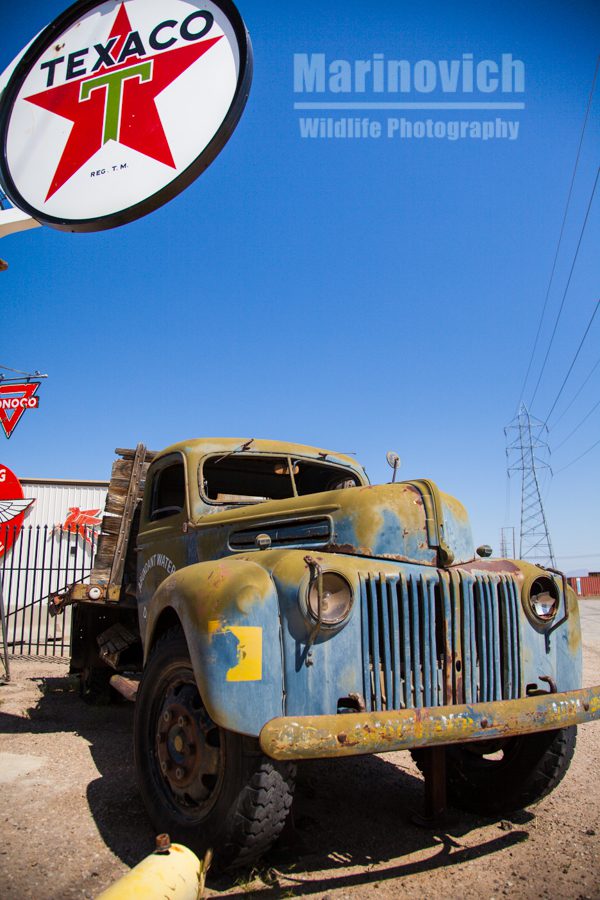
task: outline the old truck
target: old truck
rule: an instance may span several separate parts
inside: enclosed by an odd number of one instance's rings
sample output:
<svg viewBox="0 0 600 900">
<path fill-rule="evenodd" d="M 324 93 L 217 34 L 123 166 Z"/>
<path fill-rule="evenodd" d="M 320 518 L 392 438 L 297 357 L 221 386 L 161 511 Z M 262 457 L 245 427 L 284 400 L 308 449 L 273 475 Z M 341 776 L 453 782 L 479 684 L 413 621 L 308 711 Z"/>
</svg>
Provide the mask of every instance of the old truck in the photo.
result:
<svg viewBox="0 0 600 900">
<path fill-rule="evenodd" d="M 371 486 L 363 468 L 348 456 L 302 445 L 251 439 L 197 439 L 176 444 L 161 452 L 117 450 L 95 563 L 89 583 L 76 584 L 54 601 L 56 612 L 74 602 L 72 669 L 81 675 L 83 693 L 91 697 L 110 686 L 135 699 L 134 759 L 142 798 L 155 827 L 199 851 L 211 846 L 222 866 L 248 862 L 265 852 L 281 832 L 291 804 L 298 760 L 410 749 L 425 773 L 429 814 L 441 811 L 446 802 L 492 816 L 532 804 L 554 788 L 567 770 L 574 750 L 577 724 L 600 717 L 600 686 L 582 690 L 580 625 L 576 598 L 562 574 L 521 560 L 491 559 L 489 547 L 475 550 L 464 506 L 427 479 L 396 482 Z"/>
</svg>

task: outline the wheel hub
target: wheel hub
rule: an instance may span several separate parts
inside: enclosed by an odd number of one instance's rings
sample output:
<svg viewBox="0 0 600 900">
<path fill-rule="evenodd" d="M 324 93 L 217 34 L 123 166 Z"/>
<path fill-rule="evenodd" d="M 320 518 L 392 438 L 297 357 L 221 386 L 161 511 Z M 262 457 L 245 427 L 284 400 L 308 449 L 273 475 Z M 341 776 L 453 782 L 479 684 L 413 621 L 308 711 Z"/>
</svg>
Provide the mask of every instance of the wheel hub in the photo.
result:
<svg viewBox="0 0 600 900">
<path fill-rule="evenodd" d="M 168 694 L 158 716 L 156 731 L 156 754 L 161 773 L 179 802 L 198 804 L 208 800 L 218 781 L 220 770 L 220 746 L 219 731 L 201 705 L 195 685 L 185 684 Z"/>
</svg>

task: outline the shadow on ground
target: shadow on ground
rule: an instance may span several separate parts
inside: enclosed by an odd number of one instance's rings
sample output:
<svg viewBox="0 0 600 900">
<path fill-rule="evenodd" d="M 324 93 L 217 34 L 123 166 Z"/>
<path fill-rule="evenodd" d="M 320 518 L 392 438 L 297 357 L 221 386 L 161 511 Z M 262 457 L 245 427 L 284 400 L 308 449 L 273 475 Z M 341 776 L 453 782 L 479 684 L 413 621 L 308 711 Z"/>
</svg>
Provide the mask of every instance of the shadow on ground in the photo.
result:
<svg viewBox="0 0 600 900">
<path fill-rule="evenodd" d="M 463 847 L 460 839 L 477 828 L 494 822 L 451 810 L 444 828 L 426 829 L 414 825 L 411 816 L 422 808 L 423 782 L 408 769 L 408 754 L 394 754 L 394 763 L 382 755 L 309 762 L 300 765 L 292 822 L 259 869 L 262 880 L 252 885 L 252 895 L 273 897 L 321 893 L 329 890 L 373 884 L 486 856 L 526 840 L 529 833 L 521 827 L 533 818 L 529 813 L 518 813 L 500 827 L 496 836 L 475 846 Z M 43 694 L 36 706 L 28 710 L 29 718 L 0 713 L 0 732 L 40 734 L 64 731 L 76 733 L 86 740 L 100 776 L 87 786 L 87 801 L 98 830 L 109 849 L 127 865 L 134 865 L 154 848 L 154 833 L 136 788 L 132 751 L 133 706 L 125 702 L 103 707 L 86 705 L 79 697 L 74 676 L 36 678 Z M 209 880 L 209 886 L 226 896 L 253 878 L 251 873 L 238 873 Z M 403 862 L 401 858 L 425 853 L 425 858 Z"/>
<path fill-rule="evenodd" d="M 106 706 L 89 706 L 79 697 L 77 677 L 65 675 L 61 677 L 45 677 L 33 679 L 43 694 L 37 704 L 28 710 L 28 718 L 0 713 L 0 732 L 30 734 L 69 732 L 77 734 L 86 741 L 100 776 L 87 784 L 86 790 L 89 809 L 103 839 L 112 852 L 129 865 L 134 865 L 154 849 L 154 830 L 145 813 L 136 785 L 132 748 L 133 704 L 117 703 Z M 69 759 L 63 761 L 66 772 L 69 767 Z"/>
<path fill-rule="evenodd" d="M 384 755 L 306 762 L 300 767 L 293 813 L 293 822 L 258 870 L 260 881 L 252 885 L 252 897 L 322 894 L 332 890 L 371 885 L 493 854 L 527 840 L 528 832 L 520 827 L 534 818 L 524 811 L 500 822 L 450 810 L 442 827 L 424 828 L 413 824 L 413 815 L 422 811 L 423 781 L 396 763 L 399 758 L 408 766 L 408 754 L 396 754 L 392 763 Z M 497 836 L 475 846 L 463 847 L 460 840 L 470 831 L 495 822 L 499 826 Z M 210 882 L 211 887 L 226 896 L 243 882 L 245 877 L 234 874 Z M 414 855 L 424 853 L 426 858 L 415 861 Z"/>
</svg>

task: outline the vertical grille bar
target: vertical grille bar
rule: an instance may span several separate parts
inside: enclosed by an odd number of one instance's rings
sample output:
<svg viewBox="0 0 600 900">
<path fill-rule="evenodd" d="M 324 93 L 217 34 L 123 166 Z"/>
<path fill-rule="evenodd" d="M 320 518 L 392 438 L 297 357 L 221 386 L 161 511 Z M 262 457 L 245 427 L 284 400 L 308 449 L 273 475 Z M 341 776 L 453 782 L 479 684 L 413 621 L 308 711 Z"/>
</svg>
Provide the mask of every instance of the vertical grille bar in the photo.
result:
<svg viewBox="0 0 600 900">
<path fill-rule="evenodd" d="M 435 601 L 435 591 L 438 584 L 438 579 L 430 578 L 427 584 L 427 601 L 429 605 L 429 645 L 431 649 L 431 706 L 440 706 L 440 679 L 438 669 L 437 640 L 437 609 Z"/>
<path fill-rule="evenodd" d="M 513 668 L 515 675 L 515 697 L 519 697 L 521 692 L 521 684 L 522 676 L 521 671 L 520 648 L 520 638 L 518 608 L 519 600 L 516 583 L 511 578 L 509 584 L 510 592 L 510 596 L 512 600 L 510 604 L 512 624 L 511 647 L 511 651 L 513 655 Z"/>
<path fill-rule="evenodd" d="M 368 597 L 371 627 L 371 648 L 372 670 L 372 680 L 374 695 L 375 710 L 381 710 L 380 662 L 379 643 L 379 619 L 375 577 L 368 575 Z"/>
<path fill-rule="evenodd" d="M 482 606 L 485 611 L 484 617 L 485 621 L 483 629 L 487 684 L 487 689 L 482 699 L 486 701 L 491 701 L 494 697 L 494 649 L 493 626 L 493 617 L 490 590 L 489 589 L 489 579 L 483 577 L 479 583 L 479 587 Z"/>
<path fill-rule="evenodd" d="M 409 598 L 406 578 L 402 575 L 400 579 L 401 593 L 402 625 L 402 632 L 401 643 L 403 664 L 404 682 L 404 703 L 407 708 L 412 705 L 413 687 L 414 680 L 412 672 L 412 658 L 410 636 L 410 625 Z"/>
<path fill-rule="evenodd" d="M 361 591 L 361 615 L 362 637 L 363 682 L 363 694 L 367 711 L 373 711 L 370 668 L 370 634 L 369 609 L 367 587 L 367 581 L 362 575 L 360 579 Z"/>
<path fill-rule="evenodd" d="M 461 634 L 462 605 L 460 593 L 460 585 L 459 576 L 455 573 L 451 573 L 450 578 L 450 591 L 452 608 L 453 626 L 453 658 L 454 680 L 454 699 L 456 703 L 465 703 L 465 675 Z"/>
<path fill-rule="evenodd" d="M 491 684 L 491 700 L 501 699 L 501 689 L 499 668 L 500 652 L 500 648 L 498 628 L 498 620 L 497 597 L 494 580 L 491 578 L 486 578 L 486 586 L 488 597 L 488 604 L 490 619 L 489 625 L 490 639 L 490 662 Z"/>
<path fill-rule="evenodd" d="M 428 592 L 426 601 L 429 606 L 429 640 L 431 659 L 431 698 L 430 705 L 440 705 L 440 681 L 438 669 L 437 642 L 436 636 L 437 628 L 437 616 L 435 591 L 438 583 L 437 579 L 430 579 L 427 583 Z"/>
<path fill-rule="evenodd" d="M 380 574 L 377 589 L 378 596 L 380 600 L 381 632 L 381 640 L 383 652 L 383 687 L 385 691 L 385 709 L 393 709 L 393 704 L 392 665 L 391 654 L 391 642 L 393 639 L 390 632 L 390 623 L 388 589 L 390 586 L 386 580 L 384 575 Z"/>
<path fill-rule="evenodd" d="M 419 581 L 419 598 L 421 602 L 422 616 L 422 625 L 421 629 L 423 669 L 423 706 L 431 706 L 433 702 L 432 697 L 432 675 L 431 654 L 430 631 L 430 609 L 428 583 L 421 574 Z"/>
<path fill-rule="evenodd" d="M 500 670 L 500 611 L 498 607 L 498 583 L 495 578 L 488 578 L 486 581 L 489 599 L 491 615 L 492 647 L 493 677 L 494 691 L 493 700 L 502 700 L 502 676 Z"/>
<path fill-rule="evenodd" d="M 468 635 L 468 639 L 470 643 L 471 663 L 471 684 L 472 702 L 476 702 L 479 698 L 478 694 L 478 690 L 480 683 L 477 636 L 476 596 L 474 579 L 469 575 L 468 588 L 470 619 L 470 630 Z"/>
<path fill-rule="evenodd" d="M 486 607 L 484 597 L 483 586 L 481 582 L 476 582 L 473 587 L 474 604 L 476 625 L 474 630 L 476 641 L 476 652 L 479 663 L 479 695 L 476 699 L 482 702 L 489 700 L 489 679 L 488 656 L 488 636 Z M 477 685 L 475 688 L 477 692 Z"/>
<path fill-rule="evenodd" d="M 512 629 L 512 599 L 510 595 L 510 588 L 506 578 L 502 576 L 498 588 L 500 600 L 499 607 L 500 612 L 501 644 L 504 649 L 502 660 L 503 695 L 505 699 L 514 699 L 515 675 L 513 661 L 513 649 L 511 645 Z"/>
<path fill-rule="evenodd" d="M 400 601 L 399 586 L 398 580 L 394 578 L 387 581 L 388 600 L 391 616 L 392 656 L 393 682 L 393 709 L 401 709 L 405 704 L 402 690 L 400 654 L 400 642 L 402 638 L 400 627 L 398 605 Z"/>
<path fill-rule="evenodd" d="M 422 694 L 421 658 L 420 645 L 420 625 L 418 581 L 411 575 L 409 583 L 410 609 L 411 615 L 411 646 L 413 658 L 413 704 L 415 708 L 423 707 Z"/>
<path fill-rule="evenodd" d="M 443 656 L 443 683 L 442 704 L 450 704 L 456 701 L 455 668 L 455 633 L 453 611 L 451 602 L 448 582 L 446 577 L 440 577 L 440 585 L 443 611 L 442 616 L 442 626 L 446 651 Z"/>
<path fill-rule="evenodd" d="M 463 655 L 464 673 L 465 703 L 472 703 L 477 701 L 477 661 L 475 636 L 476 626 L 474 607 L 474 598 L 473 583 L 470 576 L 460 573 L 463 604 Z"/>
<path fill-rule="evenodd" d="M 498 579 L 494 578 L 490 580 L 490 589 L 492 596 L 492 606 L 494 629 L 494 635 L 495 699 L 499 700 L 503 699 L 503 690 L 501 666 L 502 658 L 502 646 L 500 626 L 500 608 L 501 596 Z"/>
</svg>

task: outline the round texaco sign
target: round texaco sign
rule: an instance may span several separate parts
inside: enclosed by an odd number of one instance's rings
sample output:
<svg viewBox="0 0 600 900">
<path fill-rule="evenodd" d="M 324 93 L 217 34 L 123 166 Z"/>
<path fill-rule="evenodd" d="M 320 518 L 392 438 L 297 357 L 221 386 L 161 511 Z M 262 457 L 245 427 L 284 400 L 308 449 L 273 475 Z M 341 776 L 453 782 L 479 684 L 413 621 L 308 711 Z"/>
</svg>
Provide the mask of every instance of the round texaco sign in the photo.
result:
<svg viewBox="0 0 600 900">
<path fill-rule="evenodd" d="M 248 34 L 236 7 L 228 0 L 83 0 L 71 7 L 29 45 L 14 69 L 0 102 L 0 179 L 12 203 L 42 223 L 67 231 L 94 231 L 121 225 L 157 208 L 188 186 L 212 161 L 231 135 L 245 106 L 252 78 L 252 55 Z"/>
</svg>

